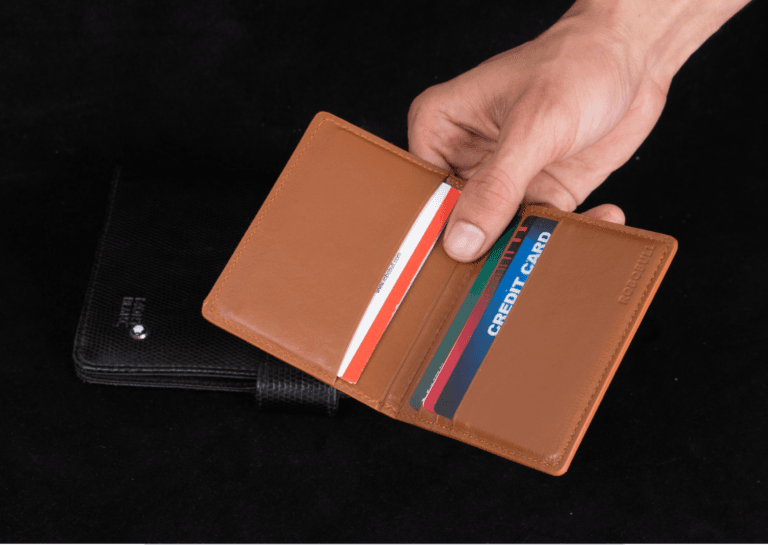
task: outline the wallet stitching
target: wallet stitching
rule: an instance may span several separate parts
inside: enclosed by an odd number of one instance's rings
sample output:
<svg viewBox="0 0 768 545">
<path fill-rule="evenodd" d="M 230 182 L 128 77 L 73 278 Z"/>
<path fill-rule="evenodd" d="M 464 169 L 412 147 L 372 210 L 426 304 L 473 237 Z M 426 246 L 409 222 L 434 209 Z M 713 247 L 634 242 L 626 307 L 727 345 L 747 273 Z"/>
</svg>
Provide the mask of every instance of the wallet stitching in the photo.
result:
<svg viewBox="0 0 768 545">
<path fill-rule="evenodd" d="M 411 420 L 417 420 L 429 425 L 429 427 L 437 427 L 446 430 L 445 435 L 452 437 L 455 435 L 462 435 L 472 440 L 469 444 L 473 444 L 477 443 L 487 445 L 487 450 L 494 451 L 500 451 L 508 454 L 517 459 L 525 459 L 543 465 L 552 467 L 557 466 L 562 456 L 554 463 L 550 464 L 533 457 L 524 455 L 518 450 L 504 448 L 496 443 L 494 443 L 481 439 L 479 436 L 461 431 L 415 416 L 407 415 L 402 415 Z"/>
<path fill-rule="evenodd" d="M 662 258 L 665 257 L 669 250 L 668 240 L 671 238 L 666 236 L 656 237 L 629 232 L 625 230 L 602 224 L 590 219 L 586 216 L 582 216 L 575 220 L 570 214 L 553 209 L 546 208 L 540 213 L 538 212 L 534 215 L 543 216 L 554 216 L 563 219 L 569 220 L 578 223 L 585 223 L 603 229 L 616 232 L 626 236 L 659 242 L 668 246 Z"/>
<path fill-rule="evenodd" d="M 563 451 L 555 462 L 551 464 L 533 457 L 526 456 L 516 450 L 507 449 L 484 440 L 473 434 L 455 430 L 419 417 L 404 415 L 408 419 L 421 421 L 433 427 L 439 427 L 455 434 L 459 434 L 496 449 L 540 464 L 553 467 L 558 465 L 571 443 L 595 395 L 603 382 L 606 373 L 611 366 L 639 311 L 646 299 L 649 291 L 661 268 L 669 251 L 669 245 L 663 240 L 624 231 L 619 229 L 603 225 L 580 217 L 582 222 L 637 238 L 663 242 L 666 248 L 653 275 L 649 280 L 643 294 L 599 380 L 597 386 L 587 402 L 583 411 Z M 398 156 L 431 172 L 443 174 L 376 142 L 370 138 L 346 127 L 332 119 L 326 118 L 320 122 L 278 187 L 272 198 L 251 231 L 243 246 L 224 277 L 222 283 L 211 301 L 211 312 L 220 320 L 262 344 L 278 352 L 303 368 L 310 369 L 329 380 L 335 379 L 321 370 L 302 361 L 233 324 L 215 311 L 215 303 L 228 278 L 260 224 L 264 219 L 283 186 L 289 178 L 292 171 L 300 161 L 302 156 L 320 128 L 327 121 L 331 121 L 338 126 Z M 377 401 L 362 392 L 345 384 L 339 384 L 338 386 L 356 393 L 372 402 Z M 551 215 L 565 219 L 570 216 L 547 209 L 543 215 Z"/>
<path fill-rule="evenodd" d="M 253 335 L 247 331 L 235 325 L 216 312 L 215 303 L 229 276 L 261 223 L 265 218 L 283 186 L 288 180 L 293 170 L 299 163 L 304 153 L 325 121 L 330 121 L 342 129 L 352 133 L 387 151 L 391 152 L 405 160 L 431 172 L 443 175 L 445 173 L 426 166 L 413 159 L 383 145 L 364 135 L 344 126 L 331 118 L 325 118 L 318 125 L 286 174 L 258 220 L 251 230 L 240 251 L 230 266 L 220 286 L 210 304 L 211 313 L 229 326 L 242 332 L 253 339 L 278 352 L 305 369 L 310 369 L 331 381 L 335 379 L 318 368 L 310 365 L 288 354 L 280 349 Z M 357 393 L 370 401 L 377 401 L 354 388 L 344 385 L 339 385 Z"/>
<path fill-rule="evenodd" d="M 251 370 L 247 366 L 237 369 L 223 367 L 209 366 L 203 366 L 191 367 L 184 365 L 175 366 L 169 365 L 165 365 L 160 367 L 127 365 L 109 365 L 109 366 L 81 363 L 81 366 L 85 369 L 100 373 L 123 376 L 164 373 L 176 373 L 183 372 L 196 373 L 200 370 L 211 371 L 223 374 L 242 376 L 244 370 Z"/>
<path fill-rule="evenodd" d="M 572 432 L 566 445 L 560 455 L 554 463 L 548 463 L 535 457 L 527 456 L 517 450 L 504 448 L 494 443 L 488 442 L 473 434 L 457 430 L 417 416 L 403 415 L 407 418 L 420 421 L 435 427 L 439 427 L 455 434 L 459 434 L 496 449 L 539 464 L 554 467 L 560 464 L 584 418 L 594 398 L 604 381 L 606 374 L 612 366 L 624 341 L 649 293 L 650 289 L 658 275 L 660 270 L 665 262 L 670 247 L 667 243 L 662 242 L 666 249 L 661 257 L 657 267 L 647 284 L 642 296 L 639 300 L 638 304 L 629 320 L 627 325 L 604 369 L 593 392 L 585 405 L 581 415 Z M 661 242 L 660 240 L 642 235 L 638 235 L 609 227 L 604 228 L 638 238 Z M 552 214 L 564 219 L 573 219 L 565 214 Z M 600 227 L 604 227 L 594 222 L 586 221 L 586 222 Z"/>
<path fill-rule="evenodd" d="M 586 404 L 578 421 L 566 445 L 557 460 L 552 465 L 557 465 L 560 461 L 567 451 L 588 410 L 601 386 L 604 382 L 606 375 L 612 367 L 619 352 L 641 308 L 645 302 L 649 292 L 662 267 L 666 260 L 670 248 L 668 244 L 664 244 L 665 249 L 660 259 L 656 269 L 646 285 L 644 292 L 627 324 L 627 326 L 618 342 L 614 351 L 606 365 L 595 388 Z M 646 237 L 652 240 L 652 238 Z"/>
<path fill-rule="evenodd" d="M 217 314 L 217 318 L 229 326 L 242 332 L 256 341 L 261 345 L 265 346 L 279 353 L 284 357 L 297 364 L 304 369 L 311 371 L 328 379 L 328 383 L 332 382 L 335 378 L 319 369 L 311 366 L 304 362 L 285 352 L 278 347 L 274 346 L 267 342 L 251 334 L 247 331 L 234 324 Z M 377 402 L 377 400 L 368 396 L 362 392 L 345 384 L 340 384 L 333 387 L 347 389 L 355 392 L 359 394 L 363 397 L 372 402 Z M 212 307 L 211 312 L 215 314 Z"/>
</svg>

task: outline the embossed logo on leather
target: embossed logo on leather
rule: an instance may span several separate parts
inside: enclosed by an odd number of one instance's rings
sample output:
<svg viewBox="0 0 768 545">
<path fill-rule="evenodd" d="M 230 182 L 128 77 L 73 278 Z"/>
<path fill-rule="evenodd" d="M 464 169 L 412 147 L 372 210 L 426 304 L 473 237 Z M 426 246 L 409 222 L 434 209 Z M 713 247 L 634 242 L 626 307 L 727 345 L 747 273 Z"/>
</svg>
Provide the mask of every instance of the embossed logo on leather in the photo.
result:
<svg viewBox="0 0 768 545">
<path fill-rule="evenodd" d="M 639 284 L 639 282 L 646 273 L 647 266 L 655 249 L 654 246 L 647 245 L 641 254 L 629 278 L 618 299 L 619 302 L 623 304 L 628 304 L 631 298 Z"/>
</svg>

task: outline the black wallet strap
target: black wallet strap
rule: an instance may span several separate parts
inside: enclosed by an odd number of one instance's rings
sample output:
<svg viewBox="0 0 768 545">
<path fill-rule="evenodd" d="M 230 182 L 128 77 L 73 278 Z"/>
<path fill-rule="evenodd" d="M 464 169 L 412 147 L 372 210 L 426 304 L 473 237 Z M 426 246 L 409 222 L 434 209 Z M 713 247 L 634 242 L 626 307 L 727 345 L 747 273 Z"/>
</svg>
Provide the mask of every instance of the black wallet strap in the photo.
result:
<svg viewBox="0 0 768 545">
<path fill-rule="evenodd" d="M 287 412 L 297 411 L 310 412 L 335 416 L 337 412 L 341 393 L 297 369 L 278 361 L 265 361 L 259 366 L 256 385 L 254 394 L 260 409 Z"/>
</svg>

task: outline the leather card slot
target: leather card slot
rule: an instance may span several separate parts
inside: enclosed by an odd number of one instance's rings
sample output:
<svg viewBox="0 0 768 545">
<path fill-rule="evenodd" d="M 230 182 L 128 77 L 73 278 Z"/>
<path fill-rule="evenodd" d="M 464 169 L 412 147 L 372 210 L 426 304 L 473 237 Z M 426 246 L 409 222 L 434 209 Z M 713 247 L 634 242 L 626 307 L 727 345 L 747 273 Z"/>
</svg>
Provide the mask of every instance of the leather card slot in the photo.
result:
<svg viewBox="0 0 768 545">
<path fill-rule="evenodd" d="M 220 326 L 329 383 L 333 383 L 344 353 L 369 302 L 398 248 L 421 209 L 445 176 L 443 172 L 420 165 L 330 116 L 318 116 L 308 130 L 272 191 L 206 301 L 203 314 Z"/>
<path fill-rule="evenodd" d="M 407 359 L 403 366 L 403 370 L 390 396 L 398 399 L 398 413 L 403 411 L 411 416 L 416 415 L 428 421 L 440 420 L 444 425 L 451 426 L 451 421 L 438 416 L 422 408 L 418 412 L 410 406 L 410 398 L 434 356 L 453 321 L 485 261 L 483 258 L 477 262 L 468 264 L 455 262 L 456 266 L 446 286 L 431 312 L 424 319 L 424 332 L 415 348 L 409 352 Z"/>
<path fill-rule="evenodd" d="M 396 381 L 399 370 L 416 342 L 425 323 L 425 317 L 433 306 L 435 301 L 443 291 L 457 263 L 449 258 L 442 248 L 441 237 L 424 263 L 420 271 L 396 312 L 375 349 L 357 385 L 371 397 L 383 401 L 392 384 Z"/>
<path fill-rule="evenodd" d="M 507 448 L 543 470 L 557 474 L 564 472 L 618 364 L 674 249 L 670 242 L 576 221 L 564 214 L 538 263 L 464 397 L 454 418 L 454 432 L 471 434 L 479 439 Z"/>
<path fill-rule="evenodd" d="M 452 420 L 438 416 L 424 409 L 414 410 L 408 402 L 436 349 L 436 342 L 420 361 L 409 358 L 412 378 L 401 386 L 402 396 L 397 417 L 557 476 L 564 473 L 676 249 L 676 241 L 670 237 L 591 220 L 576 215 L 535 207 L 527 207 L 523 214 L 552 218 L 559 221 L 548 244 L 506 320 L 505 324 L 481 365 Z M 479 265 L 457 294 L 462 301 L 479 270 Z M 438 336 L 443 338 L 459 304 L 452 306 Z"/>
</svg>

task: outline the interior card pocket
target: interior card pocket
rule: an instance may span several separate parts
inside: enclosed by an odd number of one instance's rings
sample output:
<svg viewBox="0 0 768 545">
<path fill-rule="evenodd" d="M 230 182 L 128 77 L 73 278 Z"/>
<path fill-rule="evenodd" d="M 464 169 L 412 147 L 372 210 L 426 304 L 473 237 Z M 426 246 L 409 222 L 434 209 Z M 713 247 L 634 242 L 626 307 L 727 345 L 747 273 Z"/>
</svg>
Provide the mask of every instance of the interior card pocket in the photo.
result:
<svg viewBox="0 0 768 545">
<path fill-rule="evenodd" d="M 346 351 L 337 375 L 349 383 L 357 383 L 381 338 L 412 284 L 433 248 L 459 195 L 459 191 L 446 183 L 442 183 L 435 191 L 410 228 L 373 295 Z"/>
<path fill-rule="evenodd" d="M 424 408 L 448 419 L 452 419 L 479 368 L 502 329 L 506 320 L 523 291 L 557 225 L 558 221 L 545 217 L 529 216 L 521 222 L 505 249 L 483 291 L 472 309 L 424 400 Z"/>
<path fill-rule="evenodd" d="M 673 239 L 618 226 L 612 227 L 569 215 L 548 211 L 559 223 L 539 261 L 482 363 L 454 416 L 454 433 L 491 446 L 514 458 L 552 473 L 561 473 L 565 470 L 619 362 L 676 247 Z"/>
<path fill-rule="evenodd" d="M 206 317 L 239 336 L 302 368 L 308 367 L 322 380 L 332 382 L 355 329 L 400 244 L 425 203 L 445 177 L 445 173 L 418 163 L 406 155 L 393 150 L 331 117 L 318 116 L 308 130 L 211 293 L 204 308 Z"/>
</svg>

